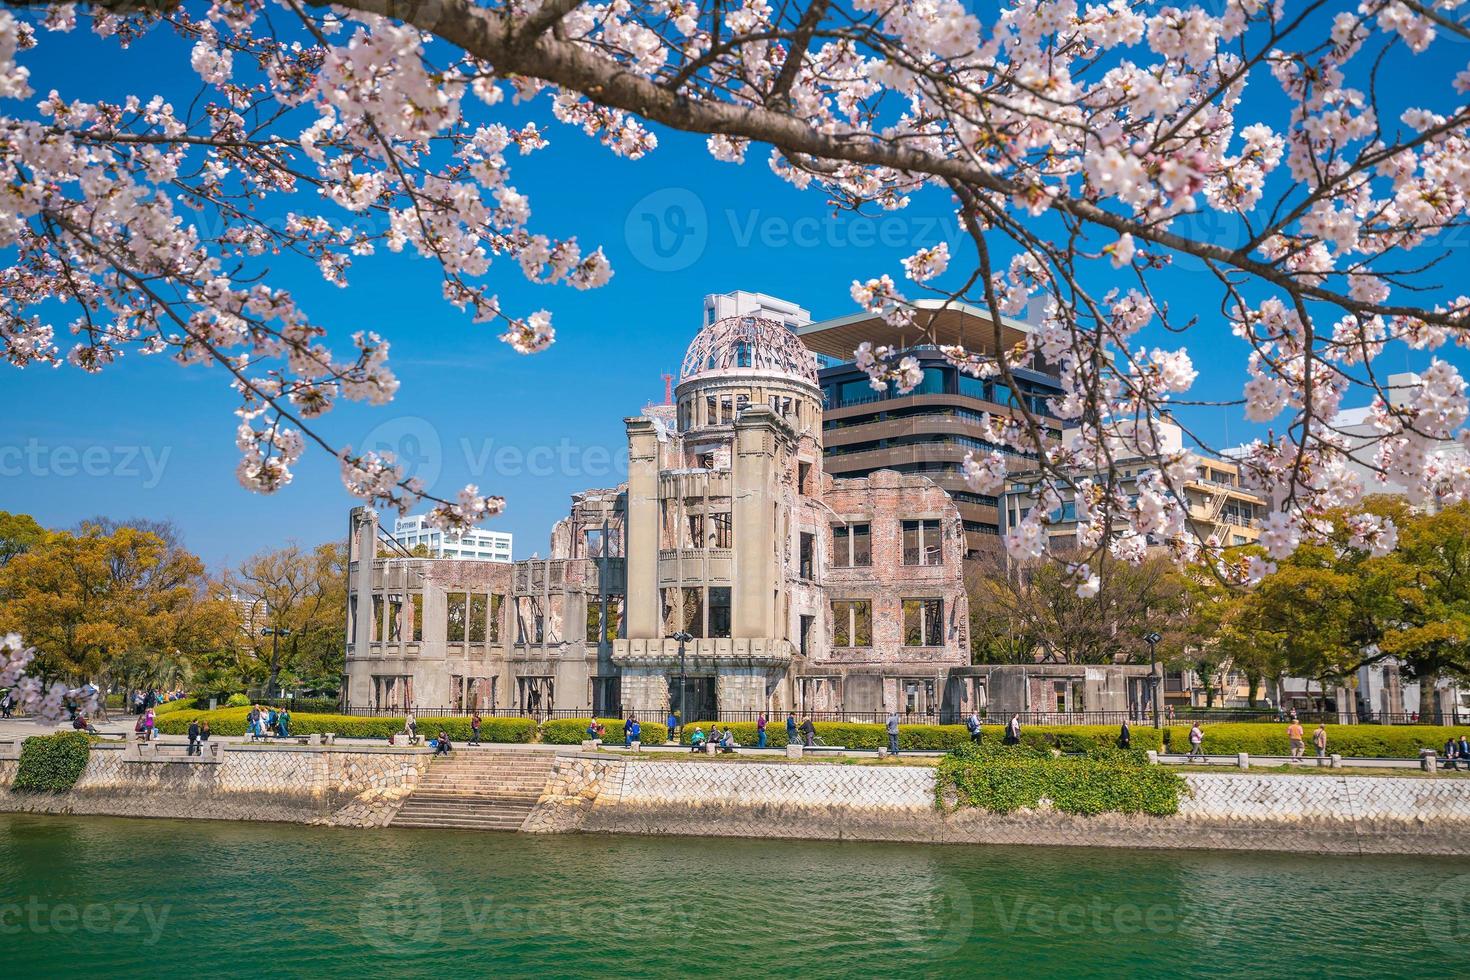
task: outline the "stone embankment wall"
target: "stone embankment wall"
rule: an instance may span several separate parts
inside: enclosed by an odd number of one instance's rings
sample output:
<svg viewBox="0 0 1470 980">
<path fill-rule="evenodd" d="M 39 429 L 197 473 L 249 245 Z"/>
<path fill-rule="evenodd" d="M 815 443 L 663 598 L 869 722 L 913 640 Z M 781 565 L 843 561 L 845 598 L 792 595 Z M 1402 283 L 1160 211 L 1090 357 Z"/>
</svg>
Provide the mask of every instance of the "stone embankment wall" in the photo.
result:
<svg viewBox="0 0 1470 980">
<path fill-rule="evenodd" d="M 897 767 L 629 761 L 584 757 L 559 759 L 545 795 L 522 830 L 962 843 L 1242 849 L 1348 853 L 1470 854 L 1470 780 L 1282 774 L 1185 774 L 1190 792 L 1176 815 L 1165 817 L 1113 814 L 1080 817 L 1046 809 L 1003 815 L 967 808 L 942 813 L 934 807 L 934 773 L 925 767 Z"/>
<path fill-rule="evenodd" d="M 1168 817 L 1110 814 L 1085 817 L 1044 810 L 1002 815 L 966 808 L 943 812 L 934 807 L 934 772 L 925 767 L 661 761 L 617 758 L 572 752 L 558 755 L 543 795 L 520 829 L 540 833 L 584 832 L 918 842 L 1243 849 L 1347 853 L 1470 854 L 1470 779 L 1367 777 L 1322 774 L 1190 773 L 1179 813 Z M 322 747 L 228 748 L 216 762 L 130 761 L 120 744 L 96 745 L 79 783 L 66 793 L 19 793 L 9 790 L 18 762 L 0 759 L 0 811 L 287 821 L 362 827 L 387 825 L 428 767 L 431 757 L 425 750 Z"/>
<path fill-rule="evenodd" d="M 32 793 L 11 791 L 18 760 L 0 760 L 0 811 L 332 823 L 357 826 L 386 825 L 404 795 L 416 783 L 431 758 L 426 750 L 347 749 L 299 747 L 227 748 L 216 763 L 176 758 L 149 762 L 131 761 L 123 744 L 103 743 L 94 746 L 86 768 L 72 789 L 62 793 Z"/>
</svg>

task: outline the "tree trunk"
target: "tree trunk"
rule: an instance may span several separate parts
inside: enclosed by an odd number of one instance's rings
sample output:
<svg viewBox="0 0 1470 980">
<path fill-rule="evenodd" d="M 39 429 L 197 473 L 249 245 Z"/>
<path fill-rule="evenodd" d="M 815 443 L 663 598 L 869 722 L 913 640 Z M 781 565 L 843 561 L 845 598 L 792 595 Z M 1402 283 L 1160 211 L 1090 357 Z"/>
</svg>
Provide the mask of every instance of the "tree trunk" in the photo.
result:
<svg viewBox="0 0 1470 980">
<path fill-rule="evenodd" d="M 1257 674 L 1251 673 L 1247 673 L 1246 677 L 1248 684 L 1248 707 L 1253 709 L 1257 706 L 1259 685 L 1261 684 L 1261 677 Z"/>
<path fill-rule="evenodd" d="M 1419 684 L 1420 689 L 1419 720 L 1421 724 L 1440 724 L 1439 709 L 1436 687 L 1437 674 L 1419 677 Z"/>
</svg>

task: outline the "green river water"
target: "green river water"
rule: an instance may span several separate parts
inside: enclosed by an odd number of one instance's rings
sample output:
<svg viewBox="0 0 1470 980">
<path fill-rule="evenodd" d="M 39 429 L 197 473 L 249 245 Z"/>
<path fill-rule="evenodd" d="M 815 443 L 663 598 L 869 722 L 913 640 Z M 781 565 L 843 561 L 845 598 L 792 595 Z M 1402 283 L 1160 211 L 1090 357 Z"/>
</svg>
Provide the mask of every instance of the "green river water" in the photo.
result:
<svg viewBox="0 0 1470 980">
<path fill-rule="evenodd" d="M 472 977 L 502 975 L 695 977 L 1088 976 L 1449 976 L 1470 974 L 1470 861 L 1052 848 L 933 846 L 746 840 L 335 830 L 289 825 L 0 815 L 0 977 Z"/>
</svg>

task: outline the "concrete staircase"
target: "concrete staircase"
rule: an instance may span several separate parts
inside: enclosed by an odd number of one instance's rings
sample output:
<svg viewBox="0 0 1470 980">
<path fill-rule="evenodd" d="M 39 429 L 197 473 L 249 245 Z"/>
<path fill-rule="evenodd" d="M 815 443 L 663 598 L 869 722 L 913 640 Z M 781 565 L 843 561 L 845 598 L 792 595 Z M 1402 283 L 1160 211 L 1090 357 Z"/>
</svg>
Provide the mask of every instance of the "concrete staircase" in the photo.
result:
<svg viewBox="0 0 1470 980">
<path fill-rule="evenodd" d="M 404 802 L 392 821 L 391 826 L 516 831 L 533 808 L 545 786 L 554 762 L 554 754 L 537 752 L 498 752 L 491 750 L 460 747 L 447 757 L 436 757 L 412 794 Z"/>
</svg>

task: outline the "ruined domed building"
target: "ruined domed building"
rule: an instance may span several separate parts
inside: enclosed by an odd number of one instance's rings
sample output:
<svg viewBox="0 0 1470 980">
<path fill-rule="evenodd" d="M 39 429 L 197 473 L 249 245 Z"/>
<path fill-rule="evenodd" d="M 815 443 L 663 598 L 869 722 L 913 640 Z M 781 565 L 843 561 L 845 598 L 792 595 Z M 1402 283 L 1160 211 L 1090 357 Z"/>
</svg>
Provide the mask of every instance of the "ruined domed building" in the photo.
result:
<svg viewBox="0 0 1470 980">
<path fill-rule="evenodd" d="M 982 682 L 970 671 L 962 564 L 966 544 L 959 513 L 949 495 L 926 477 L 883 470 L 859 479 L 832 480 L 822 469 L 822 399 L 814 356 L 785 325 L 758 316 L 735 316 L 705 326 L 689 345 L 672 405 L 651 406 L 625 422 L 630 453 L 627 484 L 574 495 L 571 514 L 553 528 L 550 557 L 506 565 L 396 556 L 369 510 L 353 511 L 345 704 L 353 708 L 484 709 L 537 713 L 553 710 L 659 716 L 687 704 L 687 719 L 753 717 L 755 712 L 808 711 L 867 718 L 894 709 L 913 716 L 953 718 L 976 704 Z"/>
</svg>

